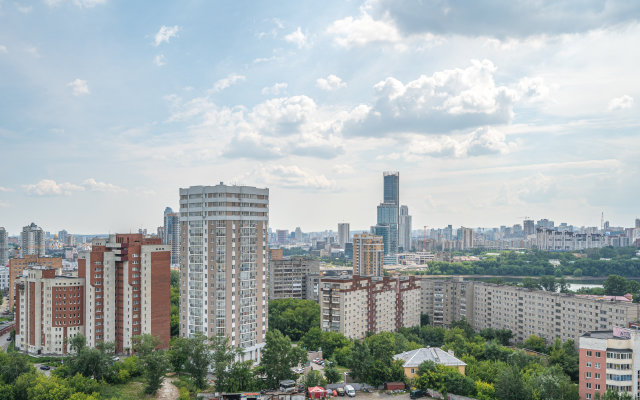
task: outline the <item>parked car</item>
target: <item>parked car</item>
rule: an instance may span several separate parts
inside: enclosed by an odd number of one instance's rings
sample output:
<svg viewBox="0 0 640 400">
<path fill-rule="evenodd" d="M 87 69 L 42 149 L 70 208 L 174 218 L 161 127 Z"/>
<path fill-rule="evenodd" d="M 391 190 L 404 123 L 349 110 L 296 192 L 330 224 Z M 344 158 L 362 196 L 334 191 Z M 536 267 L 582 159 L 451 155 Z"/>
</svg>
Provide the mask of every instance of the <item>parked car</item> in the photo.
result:
<svg viewBox="0 0 640 400">
<path fill-rule="evenodd" d="M 410 398 L 413 399 L 424 397 L 427 395 L 426 391 L 419 389 L 415 389 L 410 391 Z"/>
<path fill-rule="evenodd" d="M 350 385 L 346 385 L 345 388 L 346 395 L 350 397 L 355 397 L 356 393 L 355 394 L 355 389 Z"/>
<path fill-rule="evenodd" d="M 340 387 L 339 386 L 336 390 L 338 396 L 344 396 L 346 393 L 344 389 L 345 388 Z"/>
<path fill-rule="evenodd" d="M 42 370 L 49 370 L 52 368 L 46 365 L 41 365 L 40 368 Z"/>
<path fill-rule="evenodd" d="M 7 339 L 7 341 L 11 341 L 12 339 L 10 335 L 9 337 L 7 337 L 6 341 Z"/>
</svg>

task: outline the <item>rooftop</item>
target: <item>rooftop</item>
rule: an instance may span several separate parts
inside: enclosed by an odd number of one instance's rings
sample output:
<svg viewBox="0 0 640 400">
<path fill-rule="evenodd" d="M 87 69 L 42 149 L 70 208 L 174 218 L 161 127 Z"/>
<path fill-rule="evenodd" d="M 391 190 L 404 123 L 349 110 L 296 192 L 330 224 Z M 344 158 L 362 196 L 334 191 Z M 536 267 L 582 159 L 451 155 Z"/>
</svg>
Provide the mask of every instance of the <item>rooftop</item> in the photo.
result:
<svg viewBox="0 0 640 400">
<path fill-rule="evenodd" d="M 394 359 L 404 361 L 403 365 L 405 368 L 410 367 L 417 367 L 425 361 L 433 361 L 434 363 L 446 366 L 466 366 L 466 363 L 458 359 L 452 354 L 448 353 L 448 352 L 436 347 L 427 347 L 394 355 Z"/>
</svg>

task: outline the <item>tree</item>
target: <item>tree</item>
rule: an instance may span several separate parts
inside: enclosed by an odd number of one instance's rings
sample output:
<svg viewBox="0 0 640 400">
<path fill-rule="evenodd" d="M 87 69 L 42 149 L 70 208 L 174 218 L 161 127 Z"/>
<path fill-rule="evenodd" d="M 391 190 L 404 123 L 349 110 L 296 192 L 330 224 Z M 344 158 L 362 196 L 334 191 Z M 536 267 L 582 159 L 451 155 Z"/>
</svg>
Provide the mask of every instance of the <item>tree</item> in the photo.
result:
<svg viewBox="0 0 640 400">
<path fill-rule="evenodd" d="M 421 314 L 420 319 L 420 326 L 424 326 L 429 325 L 429 315 L 427 314 Z"/>
<path fill-rule="evenodd" d="M 323 333 L 320 327 L 311 327 L 302 337 L 300 342 L 307 350 L 311 351 L 315 351 L 321 348 L 322 344 L 322 339 Z"/>
<path fill-rule="evenodd" d="M 100 343 L 94 348 L 88 348 L 86 345 L 86 339 L 83 335 L 79 334 L 70 339 L 71 352 L 66 358 L 65 365 L 68 365 L 68 374 L 72 376 L 78 373 L 86 377 L 92 377 L 97 380 L 101 380 L 108 375 L 113 359 L 115 344 L 111 342 L 107 343 Z"/>
<path fill-rule="evenodd" d="M 302 336 L 312 327 L 318 327 L 320 324 L 320 307 L 314 300 L 290 299 L 279 299 L 269 301 L 268 314 L 269 325 L 270 329 L 277 329 L 285 335 L 289 337 L 294 341 L 299 341 Z"/>
<path fill-rule="evenodd" d="M 47 377 L 43 375 L 39 375 L 35 380 L 32 386 L 27 389 L 28 396 L 29 400 L 66 400 L 73 394 L 73 390 L 62 380 L 55 376 Z"/>
<path fill-rule="evenodd" d="M 307 353 L 302 347 L 293 347 L 289 337 L 285 336 L 277 329 L 273 329 L 266 332 L 266 343 L 262 353 L 261 365 L 260 370 L 266 377 L 266 382 L 269 388 L 275 388 L 281 380 L 291 379 L 293 376 L 292 368 L 304 363 L 307 361 Z"/>
<path fill-rule="evenodd" d="M 627 293 L 627 281 L 624 277 L 617 275 L 609 275 L 603 283 L 604 290 L 606 295 L 621 296 Z"/>
<path fill-rule="evenodd" d="M 556 282 L 556 278 L 553 276 L 542 276 L 539 281 L 540 285 L 545 291 L 556 292 L 558 288 L 558 282 Z"/>
<path fill-rule="evenodd" d="M 147 384 L 145 388 L 145 392 L 151 394 L 155 393 L 161 387 L 167 368 L 167 357 L 164 350 L 156 350 L 160 343 L 160 340 L 150 334 L 143 335 L 134 337 L 134 349 L 140 356 L 143 366 L 143 374 Z"/>
<path fill-rule="evenodd" d="M 351 374 L 354 379 L 358 379 L 362 384 L 364 382 L 369 383 L 370 368 L 372 363 L 372 356 L 367 341 L 361 340 L 363 341 L 356 341 L 352 349 L 352 358 L 349 366 L 351 370 Z"/>
<path fill-rule="evenodd" d="M 183 337 L 176 337 L 171 339 L 171 343 L 170 348 L 168 351 L 168 355 L 169 361 L 174 372 L 180 372 L 184 369 L 185 365 L 188 360 L 190 351 L 189 348 L 190 343 L 188 339 Z"/>
<path fill-rule="evenodd" d="M 523 279 L 521 284 L 523 288 L 534 289 L 542 289 L 538 280 L 533 278 L 528 277 Z"/>
<path fill-rule="evenodd" d="M 231 391 L 229 379 L 233 376 L 229 374 L 232 372 L 232 365 L 239 352 L 233 350 L 228 343 L 228 337 L 224 336 L 217 336 L 211 339 L 211 348 L 212 352 L 211 363 L 216 391 L 221 392 L 226 392 Z"/>
<path fill-rule="evenodd" d="M 33 369 L 26 356 L 17 352 L 6 353 L 0 350 L 0 381 L 1 381 L 7 384 L 11 384 L 22 374 L 33 370 Z"/>
<path fill-rule="evenodd" d="M 524 343 L 524 347 L 527 349 L 536 351 L 542 353 L 544 353 L 546 349 L 546 345 L 545 341 L 546 340 L 541 337 L 535 335 L 531 335 Z"/>
<path fill-rule="evenodd" d="M 193 382 L 196 387 L 202 389 L 207 388 L 207 382 L 206 377 L 208 372 L 208 368 L 211 361 L 211 355 L 209 351 L 209 347 L 206 336 L 199 332 L 192 337 L 187 339 L 187 353 L 188 355 L 184 365 L 184 370 L 190 374 Z"/>
<path fill-rule="evenodd" d="M 325 380 L 320 372 L 316 370 L 311 370 L 305 375 L 304 380 L 304 384 L 306 388 L 318 386 L 326 386 L 326 380 Z"/>
<path fill-rule="evenodd" d="M 521 376 L 518 370 L 514 367 L 508 367 L 500 371 L 500 372 L 494 386 L 496 398 L 499 400 L 522 400 L 528 398 L 528 394 Z"/>
<path fill-rule="evenodd" d="M 327 364 L 324 369 L 325 377 L 328 383 L 334 383 L 339 382 L 341 378 L 341 374 L 340 373 L 336 367 L 336 363 L 334 359 L 330 360 L 325 364 Z"/>
</svg>

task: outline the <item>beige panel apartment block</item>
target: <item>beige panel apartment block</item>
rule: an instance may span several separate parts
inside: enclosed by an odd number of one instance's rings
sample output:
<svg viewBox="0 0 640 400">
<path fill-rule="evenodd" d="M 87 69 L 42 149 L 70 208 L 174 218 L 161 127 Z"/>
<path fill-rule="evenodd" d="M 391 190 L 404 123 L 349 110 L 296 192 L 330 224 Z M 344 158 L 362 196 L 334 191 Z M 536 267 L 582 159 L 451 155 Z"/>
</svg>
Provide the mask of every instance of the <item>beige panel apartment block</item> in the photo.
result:
<svg viewBox="0 0 640 400">
<path fill-rule="evenodd" d="M 461 279 L 448 280 L 434 279 L 423 279 L 418 282 L 421 288 L 420 295 L 421 303 L 420 312 L 429 316 L 429 320 L 432 325 L 437 326 L 450 327 L 453 322 L 464 319 L 471 323 L 473 319 L 474 307 L 473 309 L 474 299 L 473 294 L 474 282 L 464 281 Z"/>
<path fill-rule="evenodd" d="M 474 314 L 472 325 L 477 331 L 486 328 L 509 329 L 513 332 L 515 341 L 522 342 L 532 335 L 543 337 L 549 343 L 557 338 L 563 341 L 571 339 L 578 343 L 579 336 L 586 332 L 611 329 L 615 326 L 628 326 L 629 322 L 637 321 L 640 317 L 640 304 L 624 301 L 613 301 L 594 296 L 571 295 L 488 283 L 474 283 Z"/>
<path fill-rule="evenodd" d="M 420 318 L 420 310 L 419 306 L 420 290 L 414 277 L 391 278 L 387 277 L 362 277 L 358 275 L 326 278 L 322 278 L 320 285 L 321 327 L 323 331 L 334 331 L 343 333 L 347 337 L 357 339 L 365 337 L 368 332 L 375 333 L 386 331 L 396 331 L 401 327 L 419 326 Z"/>
<path fill-rule="evenodd" d="M 365 233 L 353 235 L 353 275 L 364 276 L 382 276 L 382 268 L 384 261 L 384 245 L 382 236 L 379 236 Z"/>
</svg>

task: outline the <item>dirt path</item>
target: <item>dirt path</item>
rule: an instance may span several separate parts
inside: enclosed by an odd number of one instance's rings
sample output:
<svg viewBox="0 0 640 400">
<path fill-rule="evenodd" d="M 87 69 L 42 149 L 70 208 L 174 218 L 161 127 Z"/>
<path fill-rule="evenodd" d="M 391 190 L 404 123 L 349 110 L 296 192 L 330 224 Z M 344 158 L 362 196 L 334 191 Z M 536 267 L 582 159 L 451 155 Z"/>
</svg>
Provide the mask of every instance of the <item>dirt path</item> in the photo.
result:
<svg viewBox="0 0 640 400">
<path fill-rule="evenodd" d="M 161 387 L 158 391 L 156 396 L 156 400 L 176 400 L 179 396 L 179 391 L 177 387 L 173 385 L 174 377 L 165 377 L 165 378 Z"/>
</svg>

